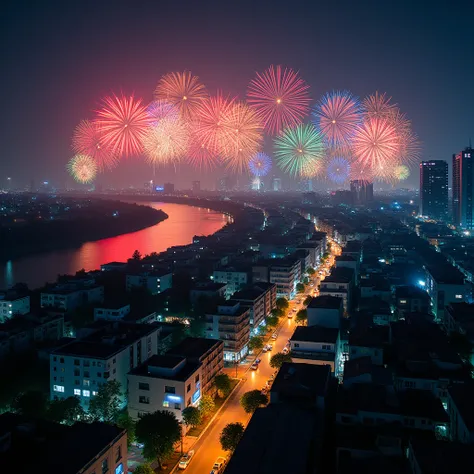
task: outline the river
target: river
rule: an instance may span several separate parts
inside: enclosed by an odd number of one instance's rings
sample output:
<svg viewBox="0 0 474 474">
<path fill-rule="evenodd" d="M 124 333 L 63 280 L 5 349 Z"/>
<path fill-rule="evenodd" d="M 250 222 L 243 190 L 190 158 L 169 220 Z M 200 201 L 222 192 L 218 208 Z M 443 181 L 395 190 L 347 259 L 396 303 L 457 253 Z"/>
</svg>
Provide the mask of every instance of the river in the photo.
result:
<svg viewBox="0 0 474 474">
<path fill-rule="evenodd" d="M 113 261 L 125 261 L 132 256 L 133 252 L 138 249 L 142 255 L 154 252 L 161 252 L 172 246 L 190 244 L 194 235 L 209 235 L 214 233 L 224 226 L 228 221 L 229 217 L 217 212 L 207 209 L 178 204 L 153 202 L 139 202 L 138 204 L 147 205 L 156 209 L 162 209 L 169 217 L 160 223 L 142 230 L 110 238 L 85 243 L 77 248 L 60 250 L 34 255 L 0 264 L 0 289 L 7 288 L 18 282 L 25 282 L 32 290 L 42 286 L 47 282 L 54 282 L 59 274 L 72 274 L 83 268 L 87 271 L 101 268 L 101 264 Z"/>
</svg>

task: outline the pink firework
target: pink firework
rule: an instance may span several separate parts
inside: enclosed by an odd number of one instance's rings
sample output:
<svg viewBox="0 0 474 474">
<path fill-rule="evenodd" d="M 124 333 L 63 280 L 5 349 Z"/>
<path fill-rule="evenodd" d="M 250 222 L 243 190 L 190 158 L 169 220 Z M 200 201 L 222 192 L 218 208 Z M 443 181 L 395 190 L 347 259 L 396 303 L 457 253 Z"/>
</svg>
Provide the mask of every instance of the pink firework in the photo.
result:
<svg viewBox="0 0 474 474">
<path fill-rule="evenodd" d="M 202 101 L 196 111 L 196 118 L 193 125 L 194 134 L 196 137 L 199 148 L 203 148 L 213 155 L 222 155 L 224 151 L 225 147 L 226 129 L 224 125 L 227 118 L 231 115 L 235 99 L 230 97 L 225 98 L 220 92 L 216 95 Z"/>
<path fill-rule="evenodd" d="M 189 149 L 187 154 L 188 162 L 195 168 L 201 170 L 210 170 L 217 166 L 220 162 L 219 156 L 214 153 L 208 146 L 205 140 L 204 141 L 198 133 L 194 130 L 191 135 L 190 144 Z"/>
<path fill-rule="evenodd" d="M 207 92 L 203 84 L 201 84 L 198 77 L 192 75 L 188 70 L 181 73 L 170 73 L 163 76 L 158 83 L 155 90 L 155 98 L 164 100 L 178 107 L 183 117 L 187 119 L 192 118 L 198 107 L 208 96 Z"/>
<path fill-rule="evenodd" d="M 251 81 L 248 88 L 247 99 L 249 104 L 256 110 L 266 129 L 270 134 L 274 135 L 280 133 L 283 129 L 292 127 L 300 123 L 305 116 L 309 113 L 309 105 L 311 100 L 309 94 L 309 87 L 303 79 L 301 79 L 297 73 L 291 69 L 283 69 L 279 64 L 276 68 L 272 66 L 262 73 L 257 73 L 256 78 Z"/>
<path fill-rule="evenodd" d="M 86 120 L 82 120 L 76 128 L 73 136 L 72 147 L 75 153 L 82 155 L 86 155 L 92 158 L 96 163 L 99 170 L 110 169 L 114 168 L 118 163 L 118 157 L 110 145 L 106 143 L 103 132 L 98 123 Z"/>
<path fill-rule="evenodd" d="M 391 171 L 398 159 L 401 148 L 401 140 L 394 125 L 391 124 L 389 120 L 373 117 L 366 120 L 358 129 L 353 141 L 353 152 L 360 168 L 369 168 L 375 176 L 381 179 L 385 179 L 392 175 Z"/>
<path fill-rule="evenodd" d="M 97 111 L 97 117 L 96 121 L 104 135 L 105 144 L 120 156 L 135 156 L 141 154 L 143 150 L 142 141 L 146 134 L 148 126 L 150 125 L 150 118 L 145 107 L 142 103 L 141 99 L 135 99 L 133 95 L 128 97 L 113 95 L 104 99 L 102 108 Z"/>
</svg>

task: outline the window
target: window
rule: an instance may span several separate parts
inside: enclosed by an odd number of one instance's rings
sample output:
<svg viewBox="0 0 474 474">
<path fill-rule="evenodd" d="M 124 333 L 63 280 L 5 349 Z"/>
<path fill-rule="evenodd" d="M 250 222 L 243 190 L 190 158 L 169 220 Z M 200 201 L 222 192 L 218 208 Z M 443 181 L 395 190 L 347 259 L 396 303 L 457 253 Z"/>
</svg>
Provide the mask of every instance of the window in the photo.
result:
<svg viewBox="0 0 474 474">
<path fill-rule="evenodd" d="M 89 371 L 84 371 L 84 377 L 90 378 L 88 377 L 90 377 L 90 375 Z"/>
<path fill-rule="evenodd" d="M 74 395 L 76 396 L 80 396 L 81 394 L 81 390 L 79 389 L 74 389 Z"/>
<path fill-rule="evenodd" d="M 101 372 L 97 372 L 97 377 L 100 378 L 101 378 L 101 374 L 102 376 Z"/>
<path fill-rule="evenodd" d="M 84 360 L 83 362 L 83 366 L 85 367 L 89 367 L 90 365 L 90 361 L 88 360 Z"/>
<path fill-rule="evenodd" d="M 139 396 L 139 403 L 145 404 L 149 404 L 150 402 L 150 398 L 146 396 Z"/>
<path fill-rule="evenodd" d="M 88 386 L 86 387 L 90 386 L 90 380 L 86 379 L 84 379 L 83 382 L 83 386 Z"/>
<path fill-rule="evenodd" d="M 181 410 L 181 404 L 179 403 L 175 403 L 174 405 L 174 409 Z"/>
<path fill-rule="evenodd" d="M 90 391 L 88 390 L 83 390 L 83 396 L 88 397 L 90 397 Z"/>
<path fill-rule="evenodd" d="M 74 359 L 74 365 L 76 366 L 80 366 L 80 360 L 76 359 Z"/>
<path fill-rule="evenodd" d="M 330 350 L 331 348 L 331 346 L 329 345 L 322 345 L 322 350 Z"/>
<path fill-rule="evenodd" d="M 139 390 L 145 390 L 149 391 L 150 389 L 149 383 L 146 383 L 140 382 L 138 386 Z"/>
<path fill-rule="evenodd" d="M 294 343 L 294 347 L 297 348 L 299 348 L 299 343 Z"/>
<path fill-rule="evenodd" d="M 165 393 L 175 394 L 176 392 L 176 391 L 175 387 L 169 386 L 165 386 Z"/>
<path fill-rule="evenodd" d="M 163 407 L 169 407 L 169 402 L 167 401 L 163 401 Z"/>
<path fill-rule="evenodd" d="M 79 386 L 80 384 L 80 380 L 75 380 L 74 383 L 74 385 Z"/>
<path fill-rule="evenodd" d="M 463 296 L 459 294 L 456 294 L 455 297 L 457 299 L 462 299 Z"/>
<path fill-rule="evenodd" d="M 110 374 L 109 372 L 104 372 L 104 375 L 103 375 L 105 379 L 109 378 Z"/>
<path fill-rule="evenodd" d="M 187 389 L 187 393 L 189 393 L 191 389 L 191 384 L 188 384 Z"/>
<path fill-rule="evenodd" d="M 121 448 L 120 444 L 118 447 L 117 445 L 116 456 L 116 462 L 115 460 L 116 464 L 122 457 Z"/>
<path fill-rule="evenodd" d="M 64 377 L 60 377 L 60 380 L 58 380 L 62 383 L 64 383 Z"/>
<path fill-rule="evenodd" d="M 53 371 L 56 372 L 57 368 L 55 367 L 53 367 Z"/>
<path fill-rule="evenodd" d="M 75 369 L 74 372 L 74 376 L 80 376 L 80 371 L 79 369 Z"/>
<path fill-rule="evenodd" d="M 406 304 L 407 302 L 407 300 L 401 300 L 403 299 L 399 300 L 399 303 L 402 304 Z"/>
<path fill-rule="evenodd" d="M 64 358 L 60 358 L 60 363 L 64 363 Z"/>
<path fill-rule="evenodd" d="M 61 392 L 64 393 L 65 389 L 64 390 L 64 386 L 57 385 L 53 385 L 53 390 L 57 392 Z"/>
<path fill-rule="evenodd" d="M 57 357 L 53 357 L 53 361 L 56 362 L 57 361 Z"/>
<path fill-rule="evenodd" d="M 108 460 L 106 457 L 102 462 L 102 474 L 103 474 L 107 473 L 109 469 L 108 466 Z"/>
<path fill-rule="evenodd" d="M 195 383 L 198 383 L 199 381 L 199 375 L 200 374 L 196 375 L 195 379 Z"/>
<path fill-rule="evenodd" d="M 92 394 L 94 396 L 98 395 L 98 392 L 97 391 L 93 391 Z"/>
<path fill-rule="evenodd" d="M 117 363 L 116 362 L 116 358 L 113 359 L 113 364 Z"/>
</svg>

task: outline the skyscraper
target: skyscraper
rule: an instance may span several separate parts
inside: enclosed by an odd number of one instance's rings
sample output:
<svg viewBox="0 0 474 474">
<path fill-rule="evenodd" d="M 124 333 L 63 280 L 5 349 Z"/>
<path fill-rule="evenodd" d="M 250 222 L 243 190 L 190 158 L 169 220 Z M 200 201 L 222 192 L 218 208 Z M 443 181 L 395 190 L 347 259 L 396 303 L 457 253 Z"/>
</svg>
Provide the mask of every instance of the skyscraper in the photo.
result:
<svg viewBox="0 0 474 474">
<path fill-rule="evenodd" d="M 201 185 L 200 181 L 192 181 L 192 191 L 195 193 L 199 193 L 201 190 Z"/>
<path fill-rule="evenodd" d="M 469 146 L 462 151 L 453 155 L 453 183 L 452 187 L 453 193 L 453 223 L 467 229 L 474 229 L 474 211 L 473 207 L 474 191 L 474 150 Z"/>
<path fill-rule="evenodd" d="M 354 180 L 350 182 L 350 190 L 352 197 L 352 204 L 357 205 L 366 204 L 373 201 L 373 183 L 366 180 Z"/>
<path fill-rule="evenodd" d="M 275 177 L 272 180 L 272 190 L 275 191 L 281 191 L 281 178 Z"/>
<path fill-rule="evenodd" d="M 432 160 L 428 161 L 424 161 L 420 163 L 420 215 L 439 220 L 446 220 L 448 216 L 448 165 L 446 161 L 438 160 Z"/>
</svg>

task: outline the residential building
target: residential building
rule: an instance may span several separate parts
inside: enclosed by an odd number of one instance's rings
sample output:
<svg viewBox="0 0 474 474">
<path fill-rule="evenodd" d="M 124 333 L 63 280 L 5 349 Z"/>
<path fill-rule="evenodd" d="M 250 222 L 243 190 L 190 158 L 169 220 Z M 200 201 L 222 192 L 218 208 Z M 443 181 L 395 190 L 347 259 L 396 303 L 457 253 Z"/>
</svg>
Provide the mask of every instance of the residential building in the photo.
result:
<svg viewBox="0 0 474 474">
<path fill-rule="evenodd" d="M 320 296 L 313 298 L 307 307 L 307 325 L 310 326 L 318 325 L 330 328 L 339 328 L 341 319 L 343 315 L 343 300 L 339 297 L 324 295 L 326 296 Z"/>
<path fill-rule="evenodd" d="M 222 283 L 226 284 L 226 298 L 230 298 L 234 293 L 242 289 L 250 283 L 250 275 L 247 269 L 228 266 L 220 269 L 213 272 L 213 281 L 217 283 Z"/>
<path fill-rule="evenodd" d="M 373 183 L 366 180 L 354 180 L 350 182 L 350 189 L 352 197 L 352 203 L 355 205 L 363 205 L 369 203 L 373 201 Z"/>
<path fill-rule="evenodd" d="M 200 363 L 188 361 L 185 357 L 169 355 L 155 355 L 139 366 L 131 370 L 128 375 L 128 410 L 131 418 L 138 419 L 147 414 L 153 413 L 159 410 L 165 410 L 175 414 L 178 420 L 182 423 L 182 412 L 184 408 L 191 406 L 198 406 L 201 395 L 202 368 Z"/>
<path fill-rule="evenodd" d="M 103 271 L 111 271 L 120 272 L 125 271 L 129 263 L 125 262 L 117 262 L 113 261 L 115 262 L 109 262 L 100 266 L 102 272 Z"/>
<path fill-rule="evenodd" d="M 49 422 L 38 418 L 30 419 L 11 413 L 5 413 L 0 416 L 0 438 L 2 442 L 2 448 L 0 452 L 0 462 L 5 472 L 17 472 L 21 474 L 29 474 L 39 469 L 44 472 L 52 472 L 64 474 L 123 474 L 127 472 L 127 431 L 116 426 L 100 422 L 86 423 L 78 422 L 71 426 Z"/>
<path fill-rule="evenodd" d="M 252 329 L 257 330 L 258 326 L 265 323 L 265 318 L 270 315 L 271 310 L 276 307 L 276 285 L 272 284 L 269 284 L 267 289 L 263 289 L 257 285 L 251 288 L 237 292 L 233 295 L 232 299 L 240 302 L 242 307 L 249 309 L 250 323 Z M 271 297 L 273 292 L 274 298 Z"/>
<path fill-rule="evenodd" d="M 199 181 L 192 181 L 192 189 L 193 193 L 200 193 L 201 189 L 201 182 Z"/>
<path fill-rule="evenodd" d="M 353 269 L 354 273 L 355 284 L 359 281 L 360 267 L 360 261 L 352 256 L 347 254 L 339 256 L 335 258 L 335 268 L 349 268 Z"/>
<path fill-rule="evenodd" d="M 108 381 L 117 380 L 125 391 L 127 382 L 127 373 L 158 352 L 158 347 L 160 328 L 153 325 L 118 322 L 109 323 L 101 321 L 101 324 L 96 323 L 95 330 L 86 330 L 85 334 L 90 333 L 52 352 L 50 356 L 50 387 L 51 399 L 65 398 L 78 395 L 84 408 L 88 408 L 89 400 L 97 394 L 99 386 Z"/>
<path fill-rule="evenodd" d="M 229 300 L 217 306 L 216 313 L 206 315 L 206 337 L 224 341 L 224 361 L 238 362 L 248 354 L 248 344 L 250 336 L 250 312 L 248 308 L 244 308 L 239 301 Z"/>
<path fill-rule="evenodd" d="M 281 178 L 274 177 L 273 179 L 272 177 L 272 190 L 275 192 L 281 191 L 282 187 Z"/>
<path fill-rule="evenodd" d="M 369 356 L 373 364 L 380 366 L 382 366 L 384 361 L 384 348 L 389 341 L 389 327 L 377 325 L 372 327 L 365 328 L 352 332 L 349 337 L 349 360 Z"/>
<path fill-rule="evenodd" d="M 339 373 L 340 346 L 339 333 L 339 329 L 314 325 L 310 327 L 300 326 L 296 327 L 295 331 L 291 337 L 290 342 L 292 361 L 296 363 L 304 363 L 318 365 L 329 365 L 332 373 Z"/>
<path fill-rule="evenodd" d="M 167 182 L 169 183 L 164 183 L 163 188 L 163 192 L 166 194 L 170 194 L 174 193 L 175 189 L 175 187 L 174 183 L 171 183 Z"/>
<path fill-rule="evenodd" d="M 296 289 L 296 285 L 301 279 L 301 262 L 296 258 L 289 258 L 287 259 L 277 259 L 273 262 L 271 264 L 269 268 L 269 282 L 276 284 L 276 292 L 278 297 L 285 297 L 290 300 L 294 296 Z"/>
<path fill-rule="evenodd" d="M 81 306 L 103 301 L 104 297 L 104 286 L 93 284 L 86 285 L 73 283 L 66 283 L 64 284 L 57 284 L 52 288 L 41 292 L 41 308 L 48 308 L 57 309 L 66 312 L 70 312 Z"/>
<path fill-rule="evenodd" d="M 395 306 L 399 317 L 403 317 L 407 313 L 414 312 L 429 313 L 431 310 L 430 298 L 426 291 L 418 287 L 412 285 L 410 286 L 400 286 L 395 288 Z"/>
<path fill-rule="evenodd" d="M 453 155 L 452 181 L 453 205 L 453 223 L 465 229 L 474 229 L 474 149 L 467 147 L 462 151 Z"/>
<path fill-rule="evenodd" d="M 345 313 L 349 312 L 352 308 L 352 297 L 355 277 L 355 273 L 352 268 L 341 267 L 337 268 L 334 268 L 330 275 L 320 282 L 320 296 L 330 296 L 342 299 L 343 305 L 343 309 Z"/>
<path fill-rule="evenodd" d="M 226 294 L 227 287 L 226 283 L 222 283 L 213 281 L 199 281 L 195 283 L 190 291 L 190 296 L 191 304 L 196 304 L 200 299 L 215 300 L 222 298 L 225 298 Z"/>
<path fill-rule="evenodd" d="M 130 313 L 130 304 L 123 301 L 109 301 L 102 305 L 98 306 L 94 308 L 94 319 L 99 320 L 101 319 L 111 321 L 120 320 Z"/>
<path fill-rule="evenodd" d="M 23 295 L 13 290 L 6 291 L 0 291 L 0 324 L 11 318 L 15 315 L 20 314 L 22 315 L 30 312 L 30 297 L 27 295 Z"/>
<path fill-rule="evenodd" d="M 258 282 L 253 285 L 254 288 L 264 291 L 264 313 L 267 317 L 275 307 L 276 309 L 276 301 L 277 297 L 276 286 L 274 283 L 266 282 Z"/>
<path fill-rule="evenodd" d="M 474 398 L 474 382 L 471 380 L 463 384 L 453 384 L 448 389 L 448 409 L 451 425 L 451 438 L 456 441 L 467 444 L 474 444 L 474 414 L 472 402 Z"/>
<path fill-rule="evenodd" d="M 212 394 L 216 392 L 213 383 L 215 376 L 222 372 L 224 365 L 224 345 L 223 341 L 212 339 L 187 337 L 180 343 L 171 348 L 166 355 L 172 355 L 186 358 L 190 362 L 200 364 L 201 370 L 201 383 L 200 385 L 202 394 Z"/>
<path fill-rule="evenodd" d="M 429 161 L 424 161 L 420 163 L 420 214 L 437 220 L 446 221 L 448 217 L 448 165 L 446 161 L 438 160 L 433 160 Z"/>
<path fill-rule="evenodd" d="M 143 271 L 126 275 L 126 291 L 130 291 L 134 288 L 145 288 L 152 294 L 158 294 L 172 288 L 172 273 L 167 270 L 156 270 L 152 271 Z"/>
</svg>

